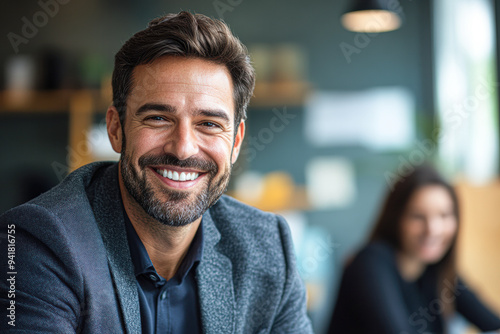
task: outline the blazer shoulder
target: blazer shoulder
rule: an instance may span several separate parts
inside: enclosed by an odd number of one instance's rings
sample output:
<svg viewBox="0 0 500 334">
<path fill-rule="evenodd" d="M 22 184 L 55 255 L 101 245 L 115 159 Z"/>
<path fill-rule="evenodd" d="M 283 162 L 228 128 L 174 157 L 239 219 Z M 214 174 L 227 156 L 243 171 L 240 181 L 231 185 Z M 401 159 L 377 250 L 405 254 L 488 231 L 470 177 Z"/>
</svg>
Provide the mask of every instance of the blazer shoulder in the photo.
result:
<svg viewBox="0 0 500 334">
<path fill-rule="evenodd" d="M 269 261 L 274 261 L 289 256 L 293 249 L 290 230 L 284 218 L 276 214 L 262 211 L 258 209 L 242 203 L 235 199 L 228 196 L 222 196 L 219 200 L 210 210 L 210 214 L 215 225 L 221 236 L 221 243 L 231 249 L 241 251 L 242 258 L 249 258 L 248 254 L 253 254 L 250 258 L 261 259 L 269 259 Z"/>
<path fill-rule="evenodd" d="M 284 333 L 313 333 L 306 315 L 305 289 L 298 273 L 290 230 L 284 218 L 272 213 L 265 212 L 249 206 L 224 195 L 210 210 L 210 216 L 220 234 L 220 240 L 217 246 L 217 250 L 226 256 L 231 262 L 231 272 L 233 279 L 233 285 L 240 315 L 247 314 L 246 320 L 241 322 L 238 332 L 255 332 L 257 327 L 264 328 L 266 323 L 269 332 Z"/>
<path fill-rule="evenodd" d="M 211 215 L 221 234 L 228 233 L 239 235 L 243 237 L 249 237 L 256 234 L 260 235 L 265 234 L 271 237 L 277 233 L 281 233 L 281 229 L 288 227 L 286 221 L 279 215 L 261 210 L 243 203 L 229 196 L 223 195 L 215 205 L 210 210 Z"/>
<path fill-rule="evenodd" d="M 222 195 L 218 202 L 213 207 L 218 213 L 224 211 L 224 214 L 234 216 L 249 216 L 262 218 L 267 219 L 274 219 L 277 215 L 272 213 L 263 211 L 242 202 L 234 198 L 227 195 Z"/>
</svg>

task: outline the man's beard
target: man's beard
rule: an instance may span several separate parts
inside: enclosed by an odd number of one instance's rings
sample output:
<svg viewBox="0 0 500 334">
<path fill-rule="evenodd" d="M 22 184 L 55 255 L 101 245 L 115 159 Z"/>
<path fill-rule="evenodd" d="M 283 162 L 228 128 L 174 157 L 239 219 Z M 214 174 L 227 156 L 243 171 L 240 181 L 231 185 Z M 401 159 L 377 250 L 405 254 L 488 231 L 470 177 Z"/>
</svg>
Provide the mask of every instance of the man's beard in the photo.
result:
<svg viewBox="0 0 500 334">
<path fill-rule="evenodd" d="M 142 156 L 138 162 L 141 172 L 136 171 L 127 153 L 123 152 L 120 159 L 121 165 L 121 172 L 124 184 L 128 192 L 150 217 L 167 226 L 184 226 L 193 222 L 197 219 L 217 201 L 225 191 L 228 184 L 231 171 L 231 167 L 227 168 L 219 178 L 215 180 L 218 170 L 218 168 L 215 162 L 202 160 L 197 158 L 189 158 L 181 161 L 171 154 L 167 154 L 159 156 Z M 177 191 L 172 189 L 162 188 L 155 191 L 152 184 L 147 181 L 146 172 L 150 165 L 157 166 L 176 166 L 182 168 L 193 168 L 207 172 L 207 186 L 198 194 L 194 200 L 189 201 L 189 196 L 193 193 L 186 191 Z M 159 191 L 167 200 L 162 200 L 160 194 L 154 194 Z"/>
</svg>

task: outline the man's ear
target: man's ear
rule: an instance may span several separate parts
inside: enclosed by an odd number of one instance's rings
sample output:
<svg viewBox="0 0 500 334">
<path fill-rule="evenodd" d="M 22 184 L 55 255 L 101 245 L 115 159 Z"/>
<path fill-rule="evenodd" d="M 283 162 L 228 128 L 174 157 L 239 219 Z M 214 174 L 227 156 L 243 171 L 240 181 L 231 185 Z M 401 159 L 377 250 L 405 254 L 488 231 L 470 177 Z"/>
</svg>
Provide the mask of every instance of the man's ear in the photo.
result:
<svg viewBox="0 0 500 334">
<path fill-rule="evenodd" d="M 241 148 L 245 133 L 245 124 L 243 120 L 239 123 L 239 124 L 236 130 L 237 132 L 235 137 L 232 155 L 232 159 L 231 163 L 234 164 L 236 161 L 238 157 Z"/>
<path fill-rule="evenodd" d="M 107 111 L 106 118 L 107 131 L 109 139 L 111 143 L 113 150 L 118 153 L 121 153 L 122 149 L 122 137 L 123 133 L 118 111 L 114 106 L 110 106 Z"/>
</svg>

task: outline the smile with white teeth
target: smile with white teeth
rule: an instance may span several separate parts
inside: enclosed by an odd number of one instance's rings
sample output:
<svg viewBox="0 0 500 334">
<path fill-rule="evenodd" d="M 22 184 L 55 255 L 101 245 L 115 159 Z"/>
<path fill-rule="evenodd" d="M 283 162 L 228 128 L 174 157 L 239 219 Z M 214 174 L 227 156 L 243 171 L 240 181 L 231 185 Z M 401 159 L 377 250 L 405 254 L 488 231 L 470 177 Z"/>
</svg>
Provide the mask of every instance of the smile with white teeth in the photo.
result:
<svg viewBox="0 0 500 334">
<path fill-rule="evenodd" d="M 156 172 L 166 178 L 176 181 L 189 181 L 197 179 L 199 177 L 199 173 L 195 172 L 187 173 L 183 172 L 179 173 L 177 171 L 173 171 L 165 169 L 156 169 Z"/>
</svg>

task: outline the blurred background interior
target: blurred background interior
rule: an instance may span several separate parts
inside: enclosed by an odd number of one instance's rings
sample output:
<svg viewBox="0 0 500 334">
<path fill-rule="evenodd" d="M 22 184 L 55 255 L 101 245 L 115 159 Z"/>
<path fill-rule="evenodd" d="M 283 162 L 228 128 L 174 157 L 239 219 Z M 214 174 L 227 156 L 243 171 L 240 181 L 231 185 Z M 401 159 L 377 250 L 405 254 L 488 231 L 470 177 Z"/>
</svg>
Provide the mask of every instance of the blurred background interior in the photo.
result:
<svg viewBox="0 0 500 334">
<path fill-rule="evenodd" d="M 456 184 L 462 201 L 463 224 L 459 242 L 459 268 L 465 278 L 484 300 L 500 314 L 500 268 L 498 264 L 500 227 L 498 208 L 500 197 L 499 166 L 498 49 L 499 9 L 493 0 L 389 0 L 389 5 L 400 21 L 393 31 L 368 33 L 351 31 L 342 25 L 341 16 L 354 5 L 355 0 L 200 0 L 194 1 L 84 0 L 42 0 L 38 1 L 5 1 L 1 4 L 0 95 L 0 213 L 25 201 L 56 185 L 69 171 L 93 160 L 115 160 L 119 157 L 111 151 L 105 130 L 104 114 L 111 101 L 110 81 L 114 55 L 123 43 L 152 19 L 166 13 L 187 10 L 223 19 L 248 48 L 257 71 L 257 84 L 248 114 L 246 141 L 227 192 L 243 201 L 262 209 L 282 213 L 289 222 L 294 236 L 299 270 L 308 288 L 308 308 L 316 333 L 323 333 L 328 322 L 343 264 L 346 258 L 362 245 L 375 219 L 383 196 L 400 174 L 430 159 Z M 381 17 L 361 26 L 373 32 L 390 18 Z"/>
</svg>

